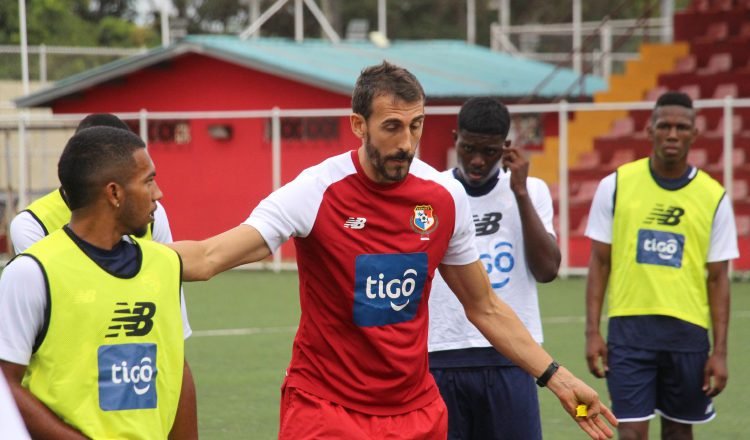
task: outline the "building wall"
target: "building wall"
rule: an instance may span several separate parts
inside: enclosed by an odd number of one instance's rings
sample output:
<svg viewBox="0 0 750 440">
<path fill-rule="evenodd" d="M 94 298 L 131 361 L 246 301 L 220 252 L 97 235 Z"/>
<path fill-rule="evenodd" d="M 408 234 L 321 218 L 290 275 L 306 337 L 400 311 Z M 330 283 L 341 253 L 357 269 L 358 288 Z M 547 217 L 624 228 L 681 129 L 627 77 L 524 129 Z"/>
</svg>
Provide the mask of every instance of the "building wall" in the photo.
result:
<svg viewBox="0 0 750 440">
<path fill-rule="evenodd" d="M 167 210 L 175 239 L 198 239 L 210 236 L 240 224 L 263 197 L 272 191 L 271 145 L 268 120 L 252 119 L 218 120 L 195 119 L 152 123 L 149 130 L 158 132 L 160 126 L 175 122 L 189 125 L 189 142 L 150 140 L 149 150 L 157 168 L 157 180 L 164 193 L 163 203 Z M 135 112 L 144 109 L 151 111 L 267 110 L 275 106 L 284 109 L 321 108 L 350 108 L 350 97 L 200 55 L 188 54 L 161 65 L 144 69 L 120 79 L 96 86 L 80 94 L 57 101 L 53 106 L 54 113 Z M 360 142 L 351 132 L 348 117 L 338 118 L 338 138 L 327 140 L 287 140 L 282 143 L 282 184 L 290 181 L 302 170 L 332 155 L 357 148 Z M 452 144 L 451 131 L 456 117 L 432 116 L 428 120 L 421 148 L 421 158 L 438 167 L 445 167 L 445 148 Z M 211 137 L 208 130 L 210 125 L 226 125 L 231 127 L 231 140 L 217 140 Z M 285 246 L 285 256 L 294 254 L 291 246 Z"/>
</svg>

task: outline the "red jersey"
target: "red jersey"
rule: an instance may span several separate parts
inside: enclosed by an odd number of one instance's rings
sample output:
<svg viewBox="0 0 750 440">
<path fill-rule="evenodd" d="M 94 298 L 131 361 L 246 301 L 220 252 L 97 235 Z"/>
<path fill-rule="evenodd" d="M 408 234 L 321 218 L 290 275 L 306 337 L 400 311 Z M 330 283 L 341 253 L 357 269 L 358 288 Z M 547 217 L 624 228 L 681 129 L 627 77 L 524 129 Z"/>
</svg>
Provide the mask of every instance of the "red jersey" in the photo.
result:
<svg viewBox="0 0 750 440">
<path fill-rule="evenodd" d="M 420 160 L 414 159 L 407 178 L 392 184 L 377 184 L 366 176 L 359 163 L 356 150 L 329 159 L 304 171 L 294 180 L 273 193 L 260 203 L 245 223 L 256 228 L 273 251 L 292 236 L 296 246 L 300 288 L 301 318 L 287 375 L 287 384 L 354 410 L 373 415 L 399 414 L 423 407 L 440 396 L 428 368 L 427 345 L 429 291 L 435 270 L 440 263 L 459 265 L 473 263 L 478 257 L 474 244 L 474 227 L 466 194 L 457 180 L 444 176 Z"/>
</svg>

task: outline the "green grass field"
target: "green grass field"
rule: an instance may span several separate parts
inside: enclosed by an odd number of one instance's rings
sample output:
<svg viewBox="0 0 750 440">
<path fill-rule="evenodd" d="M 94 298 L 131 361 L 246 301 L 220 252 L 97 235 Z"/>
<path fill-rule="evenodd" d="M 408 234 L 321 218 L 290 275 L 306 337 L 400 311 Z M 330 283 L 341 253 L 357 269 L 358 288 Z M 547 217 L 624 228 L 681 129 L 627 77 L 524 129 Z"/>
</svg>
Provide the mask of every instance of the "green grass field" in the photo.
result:
<svg viewBox="0 0 750 440">
<path fill-rule="evenodd" d="M 187 355 L 197 384 L 201 438 L 208 439 L 274 439 L 277 435 L 279 390 L 290 355 L 292 341 L 299 314 L 296 272 L 280 273 L 236 271 L 220 275 L 207 283 L 188 283 L 185 289 L 194 336 L 187 341 Z M 732 284 L 732 316 L 730 334 L 730 379 L 728 387 L 715 401 L 718 415 L 713 422 L 696 427 L 696 438 L 731 439 L 747 438 L 750 427 L 745 393 L 750 390 L 750 378 L 745 369 L 750 359 L 750 283 L 744 282 Z M 583 320 L 584 306 L 583 296 L 585 279 L 558 280 L 540 288 L 541 303 L 547 349 L 563 364 L 595 387 L 607 402 L 604 381 L 594 379 L 587 371 L 584 358 Z M 561 409 L 557 400 L 549 391 L 540 390 L 544 433 L 546 439 L 581 439 L 586 437 Z M 652 438 L 658 438 L 658 423 L 652 423 Z"/>
</svg>

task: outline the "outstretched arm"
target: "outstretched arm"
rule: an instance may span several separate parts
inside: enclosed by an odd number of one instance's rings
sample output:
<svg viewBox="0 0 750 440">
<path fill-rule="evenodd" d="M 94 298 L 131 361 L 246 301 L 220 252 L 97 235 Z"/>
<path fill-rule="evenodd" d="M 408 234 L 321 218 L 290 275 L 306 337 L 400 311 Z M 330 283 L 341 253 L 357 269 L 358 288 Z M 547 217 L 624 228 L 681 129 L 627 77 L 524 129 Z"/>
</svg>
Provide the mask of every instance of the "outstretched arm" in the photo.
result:
<svg viewBox="0 0 750 440">
<path fill-rule="evenodd" d="M 600 324 L 602 308 L 610 272 L 611 258 L 611 245 L 596 240 L 592 240 L 586 291 L 586 358 L 590 372 L 596 377 L 603 378 L 608 370 L 607 355 L 607 347 L 600 331 Z"/>
<path fill-rule="evenodd" d="M 167 245 L 178 252 L 182 260 L 183 268 L 183 280 L 188 281 L 207 280 L 219 273 L 240 265 L 262 260 L 270 255 L 271 251 L 261 235 L 254 227 L 244 224 L 202 241 L 179 241 Z"/>
<path fill-rule="evenodd" d="M 709 397 L 717 396 L 725 387 L 728 379 L 727 356 L 727 340 L 730 309 L 730 294 L 728 274 L 728 261 L 707 263 L 708 274 L 707 283 L 708 298 L 712 322 L 712 332 L 713 338 L 712 351 L 706 364 L 703 389 Z"/>
<path fill-rule="evenodd" d="M 456 295 L 463 305 L 468 319 L 475 325 L 497 350 L 534 377 L 541 376 L 553 358 L 535 341 L 510 307 L 497 297 L 493 292 L 485 270 L 480 261 L 466 265 L 440 265 L 440 271 L 447 284 Z M 613 425 L 617 424 L 615 417 L 608 408 L 601 403 L 596 392 L 562 366 L 547 383 L 547 387 L 559 398 L 562 405 L 584 431 L 594 439 L 612 438 L 613 432 L 598 415 L 602 415 Z M 588 417 L 576 417 L 576 407 L 581 404 L 588 405 Z"/>
<path fill-rule="evenodd" d="M 44 438 L 66 440 L 72 440 L 87 439 L 82 433 L 64 422 L 38 399 L 20 384 L 26 370 L 26 366 L 0 360 L 0 368 L 4 374 L 25 424 L 32 438 Z"/>
</svg>

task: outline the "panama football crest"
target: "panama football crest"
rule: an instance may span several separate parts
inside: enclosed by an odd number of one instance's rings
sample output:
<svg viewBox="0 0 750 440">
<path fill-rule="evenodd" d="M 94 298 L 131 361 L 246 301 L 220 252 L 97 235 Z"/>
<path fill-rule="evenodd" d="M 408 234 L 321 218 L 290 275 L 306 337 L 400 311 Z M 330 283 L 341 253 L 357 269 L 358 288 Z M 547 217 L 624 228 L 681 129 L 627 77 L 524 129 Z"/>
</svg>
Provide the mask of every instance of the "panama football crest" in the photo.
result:
<svg viewBox="0 0 750 440">
<path fill-rule="evenodd" d="M 410 220 L 411 226 L 414 231 L 420 234 L 422 240 L 429 240 L 429 234 L 435 230 L 438 224 L 438 218 L 435 214 L 431 205 L 418 205 L 414 207 L 413 215 Z"/>
</svg>

